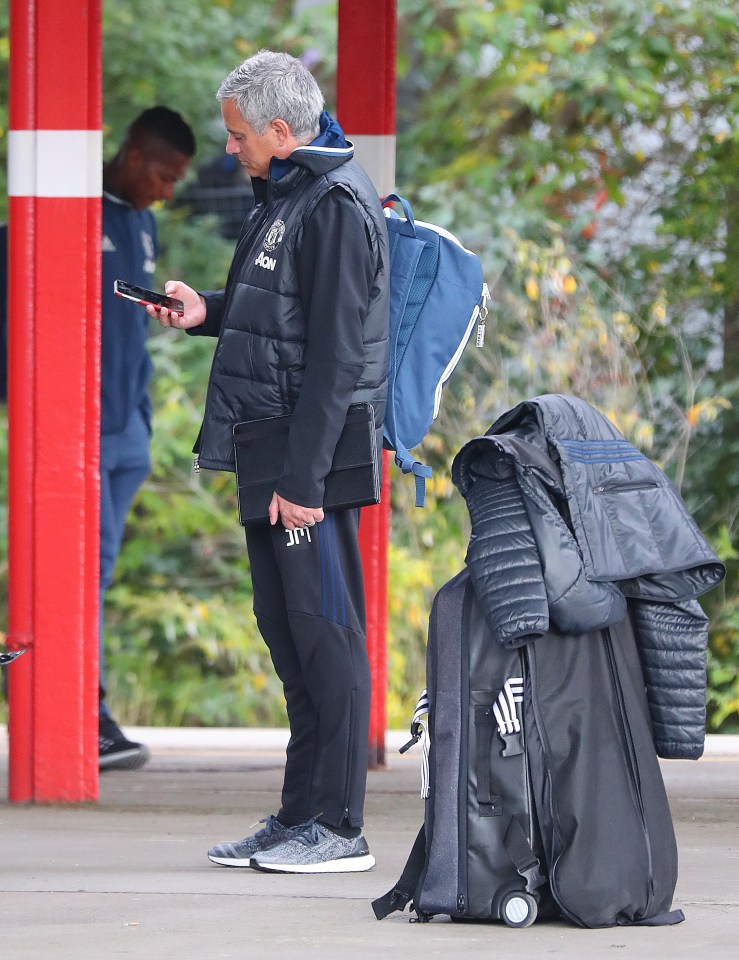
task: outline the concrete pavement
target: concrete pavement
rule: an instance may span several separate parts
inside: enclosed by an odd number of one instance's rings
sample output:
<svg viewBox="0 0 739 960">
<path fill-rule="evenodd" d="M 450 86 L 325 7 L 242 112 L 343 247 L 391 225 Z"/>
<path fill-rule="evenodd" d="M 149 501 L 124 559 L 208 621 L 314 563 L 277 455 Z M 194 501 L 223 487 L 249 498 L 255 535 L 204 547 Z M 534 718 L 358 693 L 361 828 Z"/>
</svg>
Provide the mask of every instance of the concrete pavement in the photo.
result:
<svg viewBox="0 0 739 960">
<path fill-rule="evenodd" d="M 340 876 L 284 876 L 213 866 L 204 853 L 216 841 L 244 836 L 258 819 L 276 809 L 284 755 L 285 731 L 170 731 L 129 729 L 129 734 L 151 744 L 153 759 L 139 772 L 110 772 L 101 777 L 100 803 L 73 807 L 12 806 L 0 801 L 0 960 L 107 960 L 130 956 L 142 960 L 220 960 L 224 958 L 352 960 L 397 956 L 404 960 L 493 956 L 531 960 L 542 958 L 644 958 L 664 960 L 709 956 L 714 960 L 735 960 L 739 946 L 739 738 L 710 738 L 706 757 L 697 762 L 671 761 L 662 764 L 678 837 L 681 870 L 674 904 L 684 910 L 687 922 L 672 928 L 621 928 L 586 932 L 561 922 L 538 922 L 526 930 L 511 930 L 500 924 L 457 924 L 440 918 L 429 924 L 410 924 L 407 913 L 376 922 L 369 902 L 389 889 L 399 876 L 424 811 L 418 795 L 418 749 L 400 758 L 396 751 L 405 734 L 388 734 L 388 770 L 369 772 L 365 832 L 378 864 L 370 873 Z M 0 752 L 2 776 L 8 759 Z"/>
</svg>

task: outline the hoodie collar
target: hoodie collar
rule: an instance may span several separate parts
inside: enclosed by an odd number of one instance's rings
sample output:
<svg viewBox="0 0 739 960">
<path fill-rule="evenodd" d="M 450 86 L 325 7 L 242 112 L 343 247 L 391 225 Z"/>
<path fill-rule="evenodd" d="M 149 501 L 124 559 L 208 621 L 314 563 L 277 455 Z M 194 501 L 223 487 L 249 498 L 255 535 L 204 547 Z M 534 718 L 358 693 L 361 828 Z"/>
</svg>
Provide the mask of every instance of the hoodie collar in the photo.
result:
<svg viewBox="0 0 739 960">
<path fill-rule="evenodd" d="M 321 115 L 319 123 L 319 134 L 309 144 L 296 148 L 288 158 L 282 160 L 275 158 L 271 159 L 269 175 L 270 181 L 279 181 L 298 166 L 305 167 L 315 175 L 326 173 L 352 158 L 354 151 L 354 145 L 347 140 L 338 122 L 325 110 Z"/>
</svg>

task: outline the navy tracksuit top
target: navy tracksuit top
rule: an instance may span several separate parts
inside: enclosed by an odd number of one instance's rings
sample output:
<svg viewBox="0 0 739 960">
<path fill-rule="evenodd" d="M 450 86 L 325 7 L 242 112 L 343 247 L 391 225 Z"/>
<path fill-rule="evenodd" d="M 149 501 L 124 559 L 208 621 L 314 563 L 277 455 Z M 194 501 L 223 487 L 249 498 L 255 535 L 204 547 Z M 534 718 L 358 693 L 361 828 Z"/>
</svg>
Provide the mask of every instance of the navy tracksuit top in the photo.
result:
<svg viewBox="0 0 739 960">
<path fill-rule="evenodd" d="M 151 289 L 157 249 L 156 222 L 150 210 L 136 210 L 122 200 L 105 191 L 103 198 L 102 289 L 101 434 L 106 435 L 122 432 L 134 412 L 141 408 L 148 424 L 152 418 L 148 389 L 152 368 L 146 345 L 150 319 L 144 308 L 113 293 L 113 280 L 120 279 Z"/>
</svg>

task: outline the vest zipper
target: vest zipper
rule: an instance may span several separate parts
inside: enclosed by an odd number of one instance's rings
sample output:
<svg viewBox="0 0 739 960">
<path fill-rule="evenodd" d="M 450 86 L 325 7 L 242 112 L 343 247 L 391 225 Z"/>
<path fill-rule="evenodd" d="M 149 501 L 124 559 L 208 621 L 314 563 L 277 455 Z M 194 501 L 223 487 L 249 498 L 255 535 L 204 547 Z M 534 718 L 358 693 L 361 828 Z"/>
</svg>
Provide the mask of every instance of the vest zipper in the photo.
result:
<svg viewBox="0 0 739 960">
<path fill-rule="evenodd" d="M 227 288 L 232 275 L 235 281 L 231 284 L 228 296 L 224 303 L 222 321 L 227 317 L 233 298 L 239 271 L 243 268 L 246 258 L 239 265 L 238 270 L 234 268 L 242 243 L 246 247 L 254 238 L 270 217 L 271 202 L 266 200 L 264 212 L 256 224 L 246 235 L 237 242 L 227 282 Z M 209 378 L 203 412 L 203 418 L 199 437 L 201 440 L 208 417 L 212 386 L 211 379 L 220 341 L 219 335 Z M 199 453 L 193 464 L 193 471 L 199 476 L 200 468 Z"/>
</svg>

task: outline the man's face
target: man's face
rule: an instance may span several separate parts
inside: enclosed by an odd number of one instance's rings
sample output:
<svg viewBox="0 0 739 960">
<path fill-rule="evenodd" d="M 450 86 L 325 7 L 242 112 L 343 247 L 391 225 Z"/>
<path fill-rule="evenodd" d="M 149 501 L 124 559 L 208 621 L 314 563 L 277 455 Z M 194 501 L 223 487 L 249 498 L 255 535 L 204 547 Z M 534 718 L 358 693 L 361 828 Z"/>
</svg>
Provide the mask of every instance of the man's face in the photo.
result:
<svg viewBox="0 0 739 960">
<path fill-rule="evenodd" d="M 184 177 L 190 162 L 190 158 L 171 147 L 161 144 L 154 148 L 150 145 L 144 150 L 133 147 L 131 160 L 132 168 L 129 179 L 127 201 L 137 210 L 146 209 L 156 202 L 169 200 L 173 197 L 175 184 Z"/>
<path fill-rule="evenodd" d="M 220 101 L 224 124 L 228 133 L 226 152 L 236 157 L 251 177 L 267 179 L 269 174 L 269 165 L 272 157 L 280 155 L 283 151 L 279 135 L 273 123 L 262 136 L 257 134 L 241 115 L 235 101 L 228 99 Z"/>
</svg>

